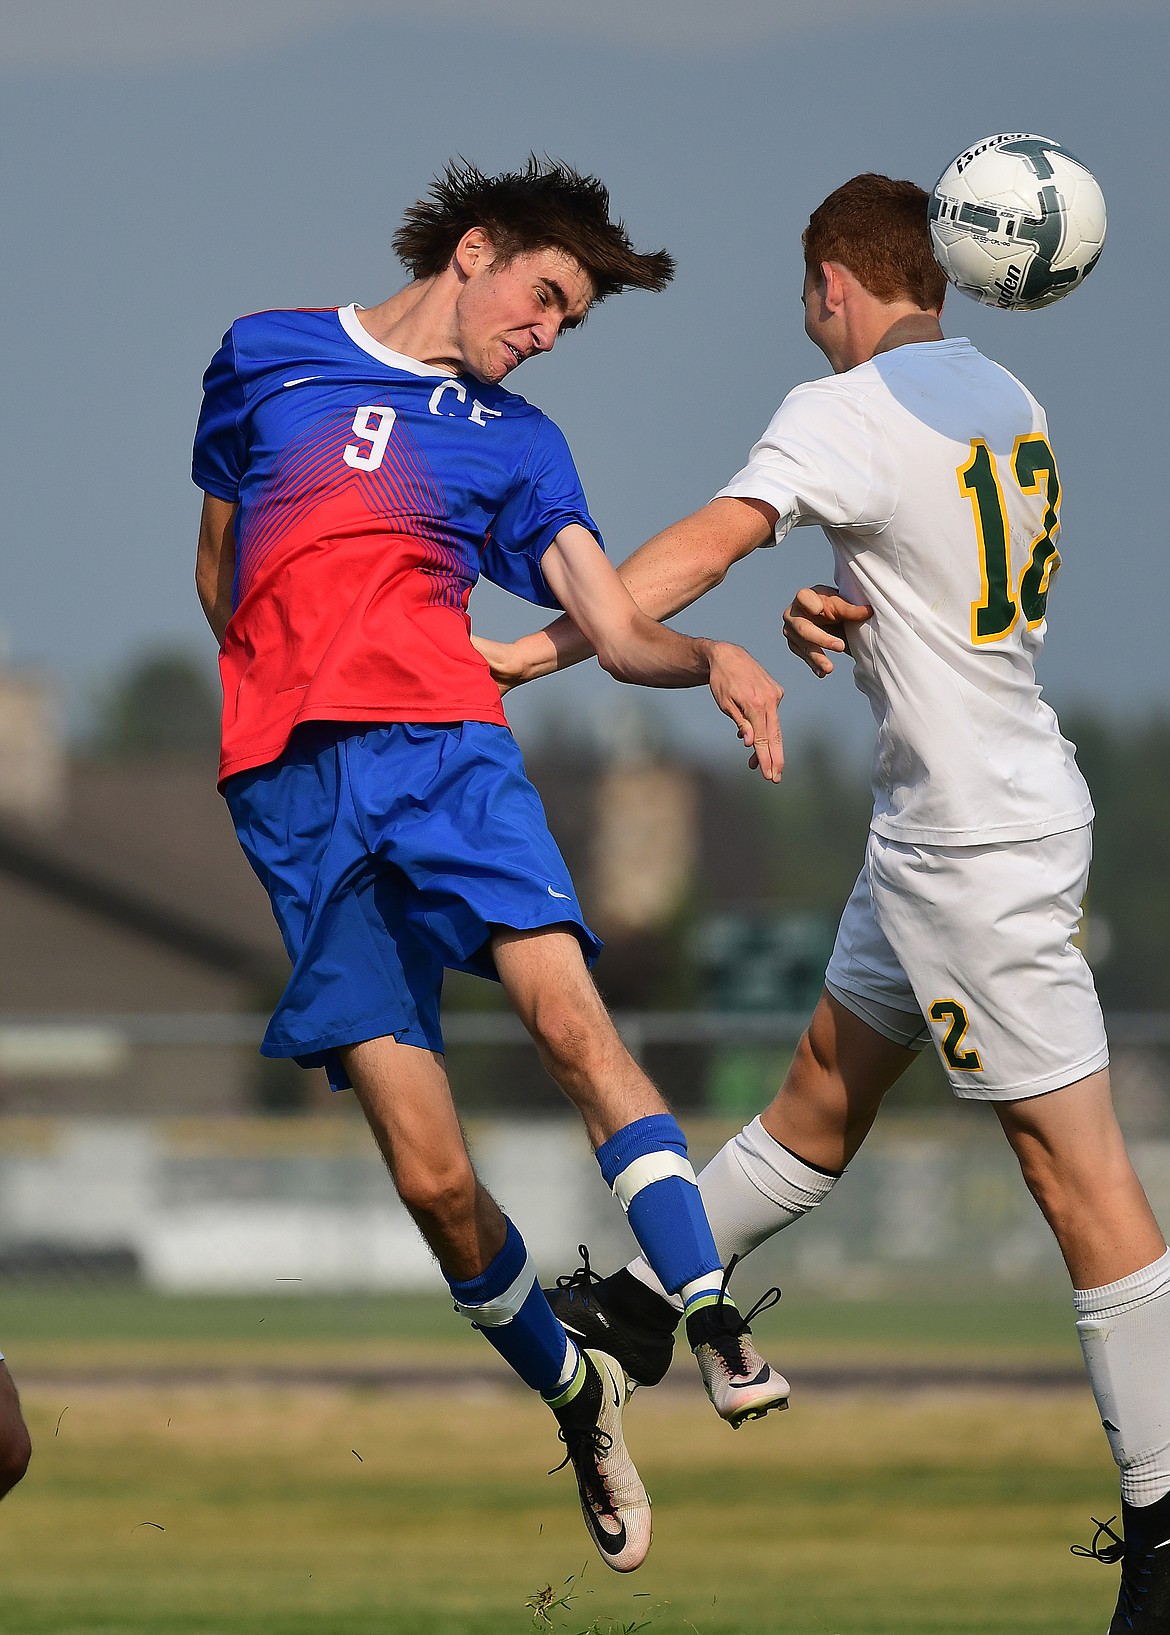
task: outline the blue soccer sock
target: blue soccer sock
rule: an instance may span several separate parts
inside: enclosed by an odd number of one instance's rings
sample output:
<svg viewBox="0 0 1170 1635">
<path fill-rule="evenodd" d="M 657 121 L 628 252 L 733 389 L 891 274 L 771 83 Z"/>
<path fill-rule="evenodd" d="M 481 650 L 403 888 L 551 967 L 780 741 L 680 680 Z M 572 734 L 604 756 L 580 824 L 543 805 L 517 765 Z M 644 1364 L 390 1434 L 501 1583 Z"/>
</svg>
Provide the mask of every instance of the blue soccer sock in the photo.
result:
<svg viewBox="0 0 1170 1635">
<path fill-rule="evenodd" d="M 655 1114 L 640 1119 L 622 1128 L 595 1152 L 603 1176 L 626 1211 L 630 1226 L 648 1262 L 668 1292 L 682 1292 L 685 1301 L 719 1292 L 722 1267 L 687 1152 L 685 1136 L 672 1114 Z"/>
<path fill-rule="evenodd" d="M 584 1375 L 578 1350 L 553 1312 L 539 1286 L 521 1234 L 509 1219 L 504 1246 L 481 1274 L 470 1280 L 447 1279 L 457 1312 L 471 1320 L 526 1384 L 550 1399 L 571 1396 L 578 1374 Z"/>
</svg>

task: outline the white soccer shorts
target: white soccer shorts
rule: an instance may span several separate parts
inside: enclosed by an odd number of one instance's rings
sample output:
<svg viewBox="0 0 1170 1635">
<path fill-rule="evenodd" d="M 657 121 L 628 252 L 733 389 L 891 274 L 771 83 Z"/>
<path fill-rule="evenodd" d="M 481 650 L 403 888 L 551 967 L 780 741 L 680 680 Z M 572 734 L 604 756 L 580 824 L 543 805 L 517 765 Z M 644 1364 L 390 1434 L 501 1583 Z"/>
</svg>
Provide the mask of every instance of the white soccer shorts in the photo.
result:
<svg viewBox="0 0 1170 1635">
<path fill-rule="evenodd" d="M 943 847 L 901 843 L 870 833 L 864 867 L 844 911 L 826 976 L 826 987 L 866 1021 L 903 1012 L 908 1023 L 902 1042 L 915 1046 L 915 1015 L 924 1020 L 956 1096 L 1003 1101 L 1027 1098 L 1069 1085 L 1105 1067 L 1109 1058 L 1103 1020 L 1090 969 L 1074 941 L 1091 858 L 1091 829 L 1087 827 L 1035 840 L 978 846 Z"/>
</svg>

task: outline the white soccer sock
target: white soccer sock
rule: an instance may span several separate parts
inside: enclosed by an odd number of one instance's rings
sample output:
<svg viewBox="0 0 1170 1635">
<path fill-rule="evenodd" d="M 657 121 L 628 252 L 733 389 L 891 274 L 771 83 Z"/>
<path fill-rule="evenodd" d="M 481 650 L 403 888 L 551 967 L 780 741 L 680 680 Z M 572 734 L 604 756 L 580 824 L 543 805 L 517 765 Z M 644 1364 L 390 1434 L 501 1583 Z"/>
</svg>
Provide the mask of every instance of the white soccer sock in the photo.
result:
<svg viewBox="0 0 1170 1635">
<path fill-rule="evenodd" d="M 839 1177 L 810 1167 L 770 1136 L 758 1116 L 721 1149 L 698 1176 L 698 1185 L 721 1259 L 725 1265 L 732 1255 L 745 1256 L 778 1231 L 793 1223 L 822 1201 Z M 683 1304 L 677 1297 L 668 1296 L 649 1265 L 639 1256 L 627 1268 L 633 1276 L 681 1310 Z"/>
<path fill-rule="evenodd" d="M 1090 1381 L 1113 1455 L 1120 1469 L 1122 1497 L 1133 1506 L 1150 1505 L 1170 1491 L 1170 1250 L 1149 1266 L 1101 1288 L 1074 1291 L 1078 1333 Z"/>
</svg>

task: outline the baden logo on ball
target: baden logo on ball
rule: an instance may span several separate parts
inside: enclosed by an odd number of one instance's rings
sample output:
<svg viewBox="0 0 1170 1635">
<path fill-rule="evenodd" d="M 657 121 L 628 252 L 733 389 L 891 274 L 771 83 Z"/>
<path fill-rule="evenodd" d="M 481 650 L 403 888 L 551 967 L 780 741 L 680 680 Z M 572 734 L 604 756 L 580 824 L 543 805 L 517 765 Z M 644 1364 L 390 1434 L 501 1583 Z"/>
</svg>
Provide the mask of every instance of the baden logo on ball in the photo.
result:
<svg viewBox="0 0 1170 1635">
<path fill-rule="evenodd" d="M 1098 261 L 1106 232 L 1106 209 L 1101 189 L 1089 169 L 1059 142 L 1030 133 L 1005 133 L 979 140 L 955 158 L 935 184 L 928 207 L 934 253 L 952 285 L 981 303 L 1005 310 L 1034 310 L 1062 298 L 1082 282 Z"/>
</svg>

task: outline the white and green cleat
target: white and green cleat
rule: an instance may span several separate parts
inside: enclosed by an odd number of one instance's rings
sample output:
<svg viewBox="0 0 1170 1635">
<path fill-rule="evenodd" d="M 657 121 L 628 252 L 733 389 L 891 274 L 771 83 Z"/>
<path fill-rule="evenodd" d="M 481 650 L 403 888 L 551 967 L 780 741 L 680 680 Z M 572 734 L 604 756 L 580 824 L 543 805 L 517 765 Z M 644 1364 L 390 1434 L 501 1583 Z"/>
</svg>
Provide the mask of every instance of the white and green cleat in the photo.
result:
<svg viewBox="0 0 1170 1635">
<path fill-rule="evenodd" d="M 630 1393 L 626 1377 L 619 1363 L 602 1351 L 582 1351 L 579 1371 L 565 1393 L 549 1403 L 560 1425 L 559 1435 L 567 1450 L 565 1463 L 570 1463 L 576 1476 L 582 1512 L 588 1530 L 605 1564 L 617 1572 L 632 1572 L 644 1562 L 651 1543 L 651 1508 L 648 1496 L 624 1442 L 621 1417 Z"/>
<path fill-rule="evenodd" d="M 688 1341 L 695 1356 L 707 1393 L 720 1416 L 735 1428 L 748 1421 L 789 1406 L 790 1384 L 762 1358 L 752 1341 L 749 1323 L 726 1296 L 726 1282 L 717 1296 L 695 1302 L 688 1310 L 685 1321 Z M 767 1297 L 748 1313 L 749 1318 L 773 1300 Z"/>
</svg>

